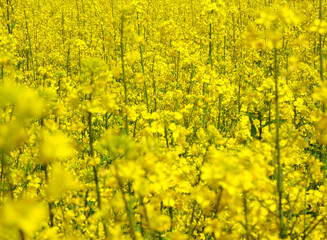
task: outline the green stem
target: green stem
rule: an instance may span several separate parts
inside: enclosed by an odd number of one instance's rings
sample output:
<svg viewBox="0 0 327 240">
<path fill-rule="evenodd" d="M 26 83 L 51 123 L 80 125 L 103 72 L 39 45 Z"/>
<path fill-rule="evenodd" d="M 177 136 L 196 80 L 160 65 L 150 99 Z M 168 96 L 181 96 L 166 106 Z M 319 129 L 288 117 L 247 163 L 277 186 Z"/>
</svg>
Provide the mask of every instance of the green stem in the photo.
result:
<svg viewBox="0 0 327 240">
<path fill-rule="evenodd" d="M 34 63 L 32 50 L 31 39 L 30 37 L 28 25 L 26 12 L 24 8 L 24 10 L 25 22 L 27 35 L 29 46 L 29 53 L 31 58 L 33 73 L 33 78 L 34 84 L 36 84 L 35 82 L 36 78 L 35 73 L 35 68 Z"/>
<path fill-rule="evenodd" d="M 155 55 L 153 55 L 152 70 L 152 76 L 153 88 L 154 104 L 154 112 L 158 111 L 157 110 L 157 106 L 156 91 L 156 85 L 154 73 L 154 69 Z"/>
<path fill-rule="evenodd" d="M 209 27 L 209 62 L 211 66 L 211 71 L 213 67 L 212 56 L 212 25 L 210 22 Z"/>
<path fill-rule="evenodd" d="M 66 61 L 66 71 L 67 79 L 69 77 L 70 69 L 70 44 L 68 44 L 67 56 Z"/>
<path fill-rule="evenodd" d="M 208 102 L 206 102 L 205 105 L 203 116 L 203 129 L 206 129 L 206 121 L 208 110 Z"/>
<path fill-rule="evenodd" d="M 121 55 L 122 73 L 124 89 L 124 97 L 125 107 L 126 109 L 128 104 L 127 91 L 127 85 L 125 72 L 124 57 L 124 46 L 123 42 L 124 36 L 124 13 L 122 13 L 121 20 L 121 27 L 120 31 L 121 35 L 120 41 L 121 47 Z M 124 119 L 125 117 L 125 134 L 128 134 L 128 119 L 127 108 Z"/>
<path fill-rule="evenodd" d="M 11 23 L 10 18 L 10 11 L 9 7 L 11 6 L 11 2 L 10 4 L 9 0 L 7 0 L 7 10 L 6 8 L 7 12 L 7 23 L 8 33 L 11 34 L 12 34 L 12 30 L 10 24 Z"/>
<path fill-rule="evenodd" d="M 20 237 L 21 240 L 25 240 L 25 235 L 22 229 L 19 229 L 19 233 Z"/>
<path fill-rule="evenodd" d="M 206 127 L 206 121 L 208 109 L 208 103 L 205 99 L 206 91 L 206 84 L 204 81 L 203 86 L 203 102 L 205 106 L 203 110 L 203 119 L 202 126 L 204 130 Z"/>
<path fill-rule="evenodd" d="M 319 33 L 319 52 L 320 68 L 320 76 L 321 82 L 324 82 L 323 59 L 322 42 L 322 34 Z M 319 0 L 319 19 L 322 20 L 322 0 Z M 325 105 L 323 102 L 323 112 L 325 112 Z"/>
<path fill-rule="evenodd" d="M 179 72 L 180 58 L 180 51 L 178 51 L 178 55 L 176 67 L 176 89 L 180 88 L 179 87 Z"/>
<path fill-rule="evenodd" d="M 238 81 L 238 92 L 237 96 L 238 108 L 238 112 L 240 115 L 241 105 L 241 81 L 242 75 L 240 75 Z"/>
<path fill-rule="evenodd" d="M 305 231 L 306 229 L 306 222 L 307 206 L 307 188 L 308 176 L 306 171 L 305 187 L 304 192 L 304 207 L 303 222 L 303 227 L 304 231 L 303 234 L 305 237 L 306 233 Z"/>
<path fill-rule="evenodd" d="M 2 64 L 1 67 L 1 73 L 2 85 L 4 82 L 4 64 Z"/>
<path fill-rule="evenodd" d="M 130 210 L 126 197 L 125 197 L 123 189 L 124 187 L 118 174 L 118 169 L 117 165 L 115 165 L 116 171 L 116 176 L 119 186 L 120 190 L 122 194 L 123 201 L 125 206 L 125 210 L 128 216 L 128 219 L 130 227 L 130 233 L 133 240 L 134 240 L 138 239 L 136 237 L 134 223 L 134 218 L 132 210 Z"/>
<path fill-rule="evenodd" d="M 277 174 L 277 180 L 278 202 L 278 206 L 280 229 L 280 238 L 285 238 L 287 237 L 287 233 L 285 227 L 283 216 L 282 202 L 283 194 L 283 173 L 281 164 L 280 159 L 280 135 L 279 131 L 280 126 L 279 119 L 279 106 L 278 85 L 278 71 L 277 54 L 277 50 L 275 47 L 274 51 L 274 55 L 275 85 L 275 90 L 276 112 L 276 144 L 275 148 L 276 152 Z"/>
<path fill-rule="evenodd" d="M 218 118 L 218 122 L 217 127 L 219 131 L 221 127 L 221 106 L 222 98 L 222 94 L 219 94 L 219 96 L 218 103 L 219 101 L 218 106 L 219 113 Z"/>
<path fill-rule="evenodd" d="M 48 204 L 49 214 L 50 219 L 50 223 L 49 226 L 52 227 L 54 226 L 54 215 L 52 211 L 53 207 L 53 203 L 51 200 Z M 48 171 L 47 166 L 45 163 L 43 166 L 45 175 L 45 179 L 47 184 L 49 183 Z"/>
<path fill-rule="evenodd" d="M 93 136 L 92 119 L 92 114 L 90 111 L 88 114 L 89 140 L 89 144 L 90 150 L 89 155 L 92 159 L 94 156 L 94 149 L 93 144 L 94 140 Z M 97 166 L 93 166 L 93 172 L 96 188 L 97 200 L 99 209 L 101 210 L 102 208 L 101 194 L 100 190 L 100 186 L 98 176 L 98 171 Z M 108 237 L 108 229 L 105 223 L 103 222 L 104 229 L 106 237 Z M 92 94 L 90 94 L 89 98 L 90 102 L 92 98 Z"/>
<path fill-rule="evenodd" d="M 64 233 L 65 238 L 67 234 L 66 228 L 67 228 L 69 223 L 68 222 L 65 215 L 64 209 L 63 205 L 64 207 L 64 203 L 62 199 L 59 200 L 61 212 L 62 213 L 63 221 L 64 222 L 66 226 L 64 228 L 63 226 Z"/>
<path fill-rule="evenodd" d="M 0 181 L 1 185 L 0 183 L 2 194 L 2 198 L 4 201 L 5 195 L 4 176 L 5 160 L 5 155 L 3 151 L 1 153 L 1 183 Z"/>
<path fill-rule="evenodd" d="M 171 230 L 172 232 L 173 224 L 173 207 L 169 207 L 169 211 L 171 222 L 170 232 Z"/>
<path fill-rule="evenodd" d="M 167 123 L 165 120 L 164 125 L 164 132 L 165 136 L 166 144 L 167 149 L 169 149 L 169 143 L 168 134 Z"/>
<path fill-rule="evenodd" d="M 148 215 L 146 207 L 144 203 L 144 199 L 142 196 L 140 199 L 140 202 L 142 206 L 144 211 L 145 219 L 147 221 L 148 227 L 151 232 L 151 235 L 153 239 L 155 239 L 155 235 L 150 225 L 150 221 Z"/>
<path fill-rule="evenodd" d="M 90 111 L 88 114 L 88 119 L 89 135 L 89 144 L 90 150 L 89 155 L 92 157 L 94 157 L 93 139 L 93 135 L 92 122 L 92 114 Z"/>
<path fill-rule="evenodd" d="M 1 175 L 0 180 L 2 186 L 4 175 L 4 163 L 5 165 L 4 157 L 4 153 L 2 150 L 1 155 Z"/>
<path fill-rule="evenodd" d="M 144 77 L 144 89 L 146 101 L 147 109 L 148 113 L 149 111 L 149 107 L 148 94 L 146 81 L 145 76 L 144 63 L 143 56 L 143 52 L 141 43 L 139 43 L 139 49 L 140 53 L 141 61 L 142 72 Z M 140 37 L 140 27 L 138 23 L 138 34 Z M 138 19 L 138 14 L 137 17 Z"/>
</svg>

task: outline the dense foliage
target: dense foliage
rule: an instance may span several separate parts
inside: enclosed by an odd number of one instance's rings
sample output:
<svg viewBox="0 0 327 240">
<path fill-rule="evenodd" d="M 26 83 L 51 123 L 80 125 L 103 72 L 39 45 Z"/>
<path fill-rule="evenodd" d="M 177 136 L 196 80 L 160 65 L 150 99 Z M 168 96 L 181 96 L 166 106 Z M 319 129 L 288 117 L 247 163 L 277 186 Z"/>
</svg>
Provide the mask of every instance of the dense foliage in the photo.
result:
<svg viewBox="0 0 327 240">
<path fill-rule="evenodd" d="M 246 239 L 327 239 L 326 172 L 327 117 L 325 110 L 327 102 L 327 84 L 324 78 L 327 24 L 325 20 L 326 2 L 320 0 L 73 0 L 0 0 L 0 239 Z"/>
</svg>

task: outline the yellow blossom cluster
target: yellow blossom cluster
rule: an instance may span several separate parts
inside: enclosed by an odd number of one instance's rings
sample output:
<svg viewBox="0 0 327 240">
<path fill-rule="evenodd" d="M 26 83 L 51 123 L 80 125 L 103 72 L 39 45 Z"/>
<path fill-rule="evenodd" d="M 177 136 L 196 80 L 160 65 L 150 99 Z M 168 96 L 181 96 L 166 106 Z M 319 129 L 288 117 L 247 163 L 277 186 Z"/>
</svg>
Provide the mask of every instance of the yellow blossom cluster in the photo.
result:
<svg viewBox="0 0 327 240">
<path fill-rule="evenodd" d="M 32 239 L 41 240 L 64 239 L 127 239 L 166 240 L 267 239 L 327 239 L 327 183 L 326 179 L 327 161 L 327 101 L 326 64 L 327 2 L 321 0 L 281 1 L 261 0 L 77 0 L 0 0 L 0 239 Z"/>
</svg>

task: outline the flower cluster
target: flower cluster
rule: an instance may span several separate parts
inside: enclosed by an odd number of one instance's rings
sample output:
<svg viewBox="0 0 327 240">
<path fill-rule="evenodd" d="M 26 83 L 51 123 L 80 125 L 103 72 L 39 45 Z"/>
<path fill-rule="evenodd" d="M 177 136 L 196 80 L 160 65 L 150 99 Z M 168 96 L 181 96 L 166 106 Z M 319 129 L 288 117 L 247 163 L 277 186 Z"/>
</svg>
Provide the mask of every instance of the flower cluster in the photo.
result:
<svg viewBox="0 0 327 240">
<path fill-rule="evenodd" d="M 169 0 L 87 0 L 65 1 L 8 0 L 0 2 L 0 141 L 0 239 L 176 239 L 326 239 L 327 210 L 324 203 L 327 195 L 326 175 L 327 161 L 327 84 L 325 80 L 325 41 L 327 26 L 324 13 L 327 6 L 325 0 L 311 1 Z"/>
</svg>

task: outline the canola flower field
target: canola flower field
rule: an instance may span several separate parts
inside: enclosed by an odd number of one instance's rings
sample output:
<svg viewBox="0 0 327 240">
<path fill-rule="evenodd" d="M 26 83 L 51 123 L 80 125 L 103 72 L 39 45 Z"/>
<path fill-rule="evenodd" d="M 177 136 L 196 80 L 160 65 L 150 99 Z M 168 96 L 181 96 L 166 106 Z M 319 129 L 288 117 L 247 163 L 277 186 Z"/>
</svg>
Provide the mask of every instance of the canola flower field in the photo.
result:
<svg viewBox="0 0 327 240">
<path fill-rule="evenodd" d="M 165 240 L 214 239 L 280 239 L 312 240 L 327 239 L 327 184 L 326 180 L 327 148 L 327 97 L 326 66 L 327 2 L 322 0 L 54 0 L 0 0 L 0 239 L 35 239 L 39 240 L 66 239 L 160 239 Z"/>
</svg>

